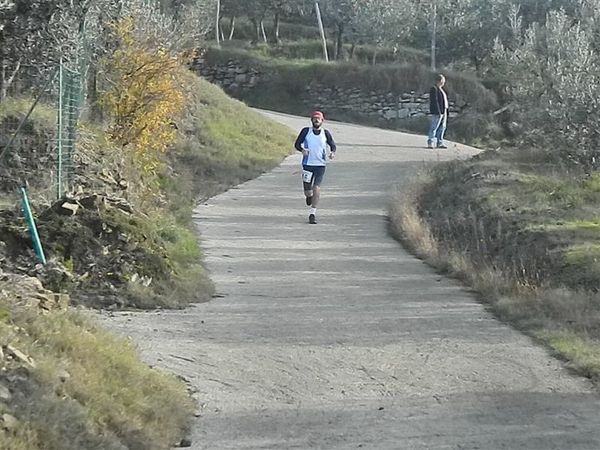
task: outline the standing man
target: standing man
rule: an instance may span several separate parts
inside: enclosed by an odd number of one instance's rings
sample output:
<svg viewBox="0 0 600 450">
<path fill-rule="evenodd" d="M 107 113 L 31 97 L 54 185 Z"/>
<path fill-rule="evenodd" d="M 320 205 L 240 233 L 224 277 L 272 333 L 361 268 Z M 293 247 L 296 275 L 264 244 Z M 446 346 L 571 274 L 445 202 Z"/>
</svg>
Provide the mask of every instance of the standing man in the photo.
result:
<svg viewBox="0 0 600 450">
<path fill-rule="evenodd" d="M 440 74 L 436 76 L 435 84 L 430 91 L 430 105 L 431 123 L 428 134 L 428 138 L 427 145 L 429 149 L 433 148 L 433 142 L 435 137 L 437 148 L 444 149 L 448 148 L 443 144 L 444 133 L 446 129 L 448 112 L 448 99 L 447 94 L 443 88 L 446 82 L 444 75 Z"/>
<path fill-rule="evenodd" d="M 336 146 L 330 132 L 323 128 L 324 116 L 322 112 L 318 111 L 311 114 L 312 127 L 306 127 L 302 129 L 295 143 L 295 148 L 303 154 L 302 164 L 303 170 L 303 182 L 304 192 L 306 199 L 306 204 L 311 207 L 309 213 L 309 224 L 316 224 L 316 209 L 320 196 L 320 186 L 323 180 L 327 161 L 327 145 L 330 148 L 329 159 L 333 159 L 336 151 Z"/>
</svg>

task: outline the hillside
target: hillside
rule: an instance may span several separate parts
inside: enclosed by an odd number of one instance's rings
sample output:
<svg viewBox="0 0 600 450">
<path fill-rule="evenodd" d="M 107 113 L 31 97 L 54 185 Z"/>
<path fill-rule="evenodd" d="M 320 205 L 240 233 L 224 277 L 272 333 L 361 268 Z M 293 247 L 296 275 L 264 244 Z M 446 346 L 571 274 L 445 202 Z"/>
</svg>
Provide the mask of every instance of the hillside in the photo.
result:
<svg viewBox="0 0 600 450">
<path fill-rule="evenodd" d="M 213 287 L 201 264 L 201 250 L 190 219 L 195 199 L 209 197 L 272 167 L 290 151 L 292 137 L 286 129 L 247 109 L 243 104 L 227 97 L 221 90 L 190 74 L 187 78 L 189 104 L 177 124 L 178 134 L 176 145 L 161 160 L 159 183 L 149 183 L 132 168 L 119 164 L 118 152 L 101 129 L 91 124 L 83 124 L 75 170 L 77 188 L 56 202 L 49 202 L 44 194 L 45 170 L 38 162 L 52 159 L 52 147 L 40 148 L 32 137 L 53 136 L 52 110 L 40 105 L 28 123 L 18 159 L 11 157 L 5 171 L 19 171 L 37 182 L 30 185 L 33 208 L 49 265 L 38 265 L 11 183 L 3 183 L 0 237 L 0 368 L 1 448 L 20 449 L 144 448 L 162 449 L 182 438 L 193 408 L 183 385 L 172 377 L 140 364 L 130 343 L 110 336 L 92 323 L 83 310 L 76 312 L 68 304 L 92 307 L 135 308 L 179 307 L 211 298 Z M 1 102 L 0 117 L 22 117 L 23 111 L 17 102 Z M 151 203 L 134 192 L 161 199 Z"/>
</svg>

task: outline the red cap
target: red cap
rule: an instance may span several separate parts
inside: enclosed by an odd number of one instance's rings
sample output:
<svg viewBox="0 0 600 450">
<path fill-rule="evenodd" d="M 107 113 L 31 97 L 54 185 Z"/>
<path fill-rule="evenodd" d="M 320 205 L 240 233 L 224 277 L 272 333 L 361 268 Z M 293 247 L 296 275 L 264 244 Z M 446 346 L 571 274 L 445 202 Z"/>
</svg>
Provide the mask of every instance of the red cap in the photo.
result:
<svg viewBox="0 0 600 450">
<path fill-rule="evenodd" d="M 321 118 L 319 119 L 324 120 L 324 116 L 322 112 L 320 111 L 316 111 L 311 114 L 311 118 Z"/>
</svg>

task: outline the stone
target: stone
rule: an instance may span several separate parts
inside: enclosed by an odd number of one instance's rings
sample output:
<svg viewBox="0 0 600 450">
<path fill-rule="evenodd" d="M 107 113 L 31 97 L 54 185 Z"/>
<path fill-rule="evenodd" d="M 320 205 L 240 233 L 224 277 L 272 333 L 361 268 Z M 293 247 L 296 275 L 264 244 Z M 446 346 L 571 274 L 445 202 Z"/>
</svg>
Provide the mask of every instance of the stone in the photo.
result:
<svg viewBox="0 0 600 450">
<path fill-rule="evenodd" d="M 13 416 L 9 414 L 6 413 L 1 416 L 0 420 L 2 428 L 7 431 L 11 431 L 15 429 L 18 425 L 18 420 Z"/>
<path fill-rule="evenodd" d="M 399 116 L 398 115 L 397 111 L 393 110 L 386 110 L 388 111 L 383 111 L 383 115 L 384 119 L 389 120 L 395 119 Z"/>
<path fill-rule="evenodd" d="M 185 438 L 183 439 L 182 439 L 178 445 L 178 447 L 183 448 L 188 448 L 192 446 L 192 441 L 189 439 Z"/>
<path fill-rule="evenodd" d="M 14 358 L 18 360 L 32 368 L 35 368 L 36 366 L 35 362 L 32 358 L 16 348 L 9 344 L 6 347 L 7 354 L 11 355 Z"/>
<path fill-rule="evenodd" d="M 61 204 L 59 211 L 62 215 L 67 215 L 71 216 L 76 215 L 80 207 L 78 203 L 66 201 Z"/>
<path fill-rule="evenodd" d="M 57 376 L 59 380 L 61 383 L 65 383 L 67 381 L 71 378 L 71 375 L 67 371 L 63 369 L 58 371 Z"/>
<path fill-rule="evenodd" d="M 404 119 L 409 117 L 410 113 L 410 112 L 408 109 L 404 108 L 399 110 L 398 111 L 397 115 L 398 119 Z"/>
<path fill-rule="evenodd" d="M 235 82 L 239 84 L 246 83 L 247 81 L 247 75 L 245 74 L 240 74 L 235 77 Z"/>
<path fill-rule="evenodd" d="M 10 391 L 7 387 L 2 384 L 0 384 L 0 401 L 8 402 L 9 401 L 12 399 L 12 395 Z"/>
</svg>

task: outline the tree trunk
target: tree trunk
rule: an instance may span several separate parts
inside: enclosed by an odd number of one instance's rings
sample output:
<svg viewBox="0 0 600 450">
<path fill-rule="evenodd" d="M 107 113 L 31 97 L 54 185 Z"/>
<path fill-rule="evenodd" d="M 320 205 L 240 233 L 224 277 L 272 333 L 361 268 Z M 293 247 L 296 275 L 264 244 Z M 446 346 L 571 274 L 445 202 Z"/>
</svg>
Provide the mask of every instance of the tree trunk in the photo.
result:
<svg viewBox="0 0 600 450">
<path fill-rule="evenodd" d="M 437 6 L 434 2 L 432 9 L 431 24 L 431 70 L 436 72 L 436 49 L 437 45 L 436 41 L 437 37 Z"/>
<path fill-rule="evenodd" d="M 97 79 L 98 71 L 96 65 L 92 63 L 88 68 L 87 79 L 87 103 L 89 106 L 89 118 L 91 122 L 101 121 L 102 117 L 102 113 L 98 101 L 98 77 Z"/>
<path fill-rule="evenodd" d="M 7 95 L 6 76 L 6 61 L 4 56 L 3 55 L 0 64 L 0 101 L 5 99 Z"/>
<path fill-rule="evenodd" d="M 321 14 L 318 1 L 315 1 L 315 10 L 319 27 L 322 42 L 324 58 L 326 62 L 329 62 L 329 58 L 328 53 L 326 38 Z"/>
<path fill-rule="evenodd" d="M 280 33 L 281 15 L 279 11 L 276 11 L 274 19 L 274 41 L 278 46 L 281 42 L 280 35 Z"/>
<path fill-rule="evenodd" d="M 10 75 L 7 74 L 8 64 L 4 56 L 2 58 L 0 70 L 0 100 L 3 100 L 7 98 L 9 89 L 13 83 L 17 75 L 20 70 L 21 64 L 21 60 L 17 61 L 15 66 Z"/>
<path fill-rule="evenodd" d="M 264 20 L 261 19 L 260 24 L 260 29 L 263 41 L 263 42 L 267 43 L 268 41 L 264 25 Z"/>
<path fill-rule="evenodd" d="M 351 46 L 349 57 L 350 60 L 353 60 L 356 46 L 357 45 L 353 42 Z"/>
<path fill-rule="evenodd" d="M 251 19 L 250 19 L 252 24 L 253 24 L 255 31 L 256 37 L 254 42 L 257 43 L 260 41 L 260 25 L 257 19 L 253 18 Z"/>
<path fill-rule="evenodd" d="M 338 26 L 338 30 L 336 48 L 336 54 L 335 59 L 340 61 L 343 57 L 343 44 L 344 24 L 339 22 Z"/>
<path fill-rule="evenodd" d="M 234 36 L 235 26 L 236 17 L 234 16 L 232 16 L 230 20 L 230 30 L 228 40 L 232 40 Z"/>
<path fill-rule="evenodd" d="M 217 0 L 216 9 L 216 17 L 215 30 L 216 40 L 217 46 L 220 46 L 220 24 L 221 8 L 221 4 L 220 0 Z"/>
</svg>

